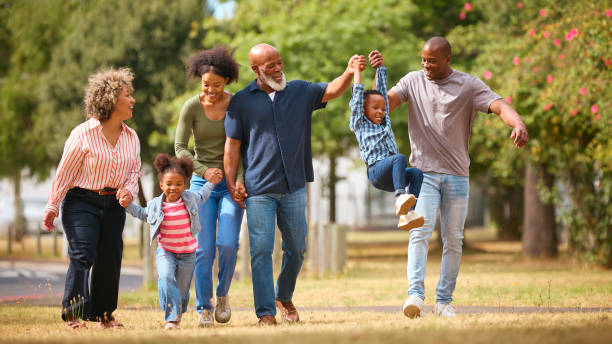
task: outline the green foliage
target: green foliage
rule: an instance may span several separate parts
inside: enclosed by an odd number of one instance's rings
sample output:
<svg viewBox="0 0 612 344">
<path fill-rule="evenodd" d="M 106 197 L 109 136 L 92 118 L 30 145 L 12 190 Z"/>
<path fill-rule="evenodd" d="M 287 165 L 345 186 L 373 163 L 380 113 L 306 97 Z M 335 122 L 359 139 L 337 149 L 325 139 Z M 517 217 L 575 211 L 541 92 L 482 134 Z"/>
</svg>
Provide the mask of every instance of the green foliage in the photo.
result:
<svg viewBox="0 0 612 344">
<path fill-rule="evenodd" d="M 0 128 L 0 176 L 12 176 L 26 167 L 33 174 L 43 177 L 48 174 L 49 166 L 44 147 L 45 132 L 36 128 L 38 100 L 36 91 L 40 83 L 40 75 L 46 71 L 51 60 L 53 47 L 65 32 L 61 25 L 63 18 L 61 12 L 71 5 L 58 0 L 46 0 L 44 1 L 7 1 L 0 3 L 0 17 L 3 21 L 0 25 L 0 41 L 3 47 L 0 57 Z"/>
<path fill-rule="evenodd" d="M 567 189 L 567 195 L 561 195 L 562 190 L 540 190 L 542 196 L 555 202 L 562 211 L 560 219 L 569 229 L 571 246 L 591 259 L 607 266 L 612 266 L 612 144 L 610 129 L 612 122 L 612 94 L 609 84 L 612 73 L 611 17 L 605 12 L 611 10 L 600 3 L 546 0 L 527 2 L 520 9 L 515 1 L 473 1 L 473 6 L 485 16 L 485 21 L 475 25 L 456 28 L 450 36 L 454 47 L 461 47 L 457 60 L 472 72 L 483 77 L 490 72 L 491 78 L 485 81 L 503 97 L 511 97 L 513 105 L 522 116 L 528 127 L 531 139 L 527 150 L 517 152 L 507 141 L 507 129 L 499 121 L 489 122 L 484 118 L 482 125 L 476 125 L 470 153 L 478 165 L 491 167 L 490 171 L 498 178 L 511 180 L 513 171 L 527 160 L 544 165 Z"/>
<path fill-rule="evenodd" d="M 71 13 L 64 13 L 67 17 L 65 25 L 73 29 L 55 50 L 49 70 L 43 77 L 41 93 L 45 100 L 41 107 L 41 112 L 47 115 L 38 125 L 51 129 L 53 143 L 47 146 L 49 156 L 56 160 L 61 155 L 62 145 L 71 128 L 83 120 L 83 112 L 80 107 L 83 91 L 88 76 L 101 69 L 112 67 L 129 67 L 135 74 L 134 84 L 136 104 L 133 118 L 128 124 L 138 132 L 141 144 L 143 162 L 150 162 L 158 151 L 172 152 L 172 142 L 157 139 L 160 134 L 164 135 L 173 114 L 167 104 L 185 89 L 183 58 L 188 54 L 201 35 L 199 25 L 204 16 L 204 2 L 200 0 L 183 0 L 170 2 L 162 0 L 140 2 L 114 0 L 78 2 Z"/>
</svg>

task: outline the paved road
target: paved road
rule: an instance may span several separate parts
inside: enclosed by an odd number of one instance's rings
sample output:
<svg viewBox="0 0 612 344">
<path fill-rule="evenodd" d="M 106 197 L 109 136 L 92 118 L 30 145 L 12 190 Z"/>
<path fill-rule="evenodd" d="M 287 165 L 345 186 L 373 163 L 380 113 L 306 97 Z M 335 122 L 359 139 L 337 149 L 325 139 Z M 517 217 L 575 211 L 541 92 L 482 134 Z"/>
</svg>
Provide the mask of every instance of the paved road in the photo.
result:
<svg viewBox="0 0 612 344">
<path fill-rule="evenodd" d="M 55 263 L 41 262 L 0 260 L 0 303 L 12 303 L 23 302 L 35 304 L 57 304 L 62 297 L 68 263 Z M 122 266 L 120 282 L 120 291 L 125 292 L 138 289 L 142 282 L 142 271 L 138 268 Z"/>
</svg>

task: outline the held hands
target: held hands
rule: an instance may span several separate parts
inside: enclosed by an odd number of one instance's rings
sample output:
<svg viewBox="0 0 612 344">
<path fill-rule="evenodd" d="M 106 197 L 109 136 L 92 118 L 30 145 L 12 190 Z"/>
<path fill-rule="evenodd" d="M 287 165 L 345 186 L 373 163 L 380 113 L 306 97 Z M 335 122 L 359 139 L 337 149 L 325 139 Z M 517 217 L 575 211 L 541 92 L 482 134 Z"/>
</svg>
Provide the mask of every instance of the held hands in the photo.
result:
<svg viewBox="0 0 612 344">
<path fill-rule="evenodd" d="M 222 170 L 218 168 L 208 168 L 204 173 L 203 177 L 206 181 L 210 182 L 215 185 L 217 184 L 223 179 L 224 175 Z"/>
<path fill-rule="evenodd" d="M 132 203 L 133 199 L 133 197 L 131 193 L 126 189 L 121 189 L 117 190 L 116 197 L 122 207 L 126 208 Z"/>
<path fill-rule="evenodd" d="M 378 67 L 383 65 L 384 63 L 383 57 L 381 53 L 377 50 L 374 50 L 370 52 L 368 56 L 370 64 L 373 68 L 378 68 Z"/>
<path fill-rule="evenodd" d="M 232 186 L 228 184 L 228 190 L 231 197 L 242 209 L 246 209 L 244 202 L 247 196 L 246 189 L 243 182 L 237 182 Z"/>
<path fill-rule="evenodd" d="M 42 222 L 43 227 L 49 232 L 52 232 L 55 228 L 54 223 L 53 223 L 56 216 L 56 214 L 49 211 L 46 211 L 43 217 Z"/>
<path fill-rule="evenodd" d="M 348 63 L 347 70 L 348 70 L 353 73 L 358 72 L 365 70 L 366 66 L 366 61 L 364 56 L 362 55 L 358 55 L 354 54 L 350 59 Z"/>
<path fill-rule="evenodd" d="M 236 182 L 235 187 L 232 194 L 232 199 L 237 203 L 244 209 L 246 209 L 246 207 L 244 204 L 245 199 L 249 195 L 246 193 L 246 189 L 243 182 Z"/>
</svg>

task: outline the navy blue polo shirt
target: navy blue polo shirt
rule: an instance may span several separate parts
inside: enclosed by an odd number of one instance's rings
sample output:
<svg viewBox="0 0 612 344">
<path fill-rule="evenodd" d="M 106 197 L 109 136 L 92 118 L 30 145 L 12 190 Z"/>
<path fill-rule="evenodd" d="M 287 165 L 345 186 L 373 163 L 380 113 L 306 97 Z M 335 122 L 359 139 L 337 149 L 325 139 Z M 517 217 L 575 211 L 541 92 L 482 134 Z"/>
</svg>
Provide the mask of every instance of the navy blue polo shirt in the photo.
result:
<svg viewBox="0 0 612 344">
<path fill-rule="evenodd" d="M 295 80 L 288 82 L 284 91 L 276 91 L 273 102 L 267 93 L 257 86 L 256 79 L 231 98 L 225 121 L 226 136 L 241 141 L 241 150 L 244 166 L 244 175 L 246 191 L 251 196 L 269 193 L 291 193 L 305 186 L 305 182 L 313 182 L 313 174 L 311 140 L 311 120 L 313 111 L 325 107 L 326 103 L 321 102 L 328 83 L 312 83 L 300 80 Z"/>
</svg>

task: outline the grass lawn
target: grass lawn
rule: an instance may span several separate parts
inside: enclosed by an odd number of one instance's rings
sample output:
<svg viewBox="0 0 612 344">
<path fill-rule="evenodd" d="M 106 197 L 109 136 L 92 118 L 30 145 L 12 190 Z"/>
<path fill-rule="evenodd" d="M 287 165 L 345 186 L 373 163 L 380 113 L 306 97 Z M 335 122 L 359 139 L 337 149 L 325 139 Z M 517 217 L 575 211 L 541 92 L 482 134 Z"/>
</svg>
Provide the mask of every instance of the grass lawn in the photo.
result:
<svg viewBox="0 0 612 344">
<path fill-rule="evenodd" d="M 346 270 L 340 276 L 314 277 L 305 269 L 298 282 L 293 302 L 299 307 L 350 307 L 341 312 L 301 311 L 302 324 L 263 328 L 255 326 L 257 320 L 253 310 L 252 287 L 249 280 L 235 280 L 230 291 L 231 304 L 234 310 L 230 324 L 207 329 L 197 328 L 197 313 L 191 310 L 184 315 L 181 330 L 169 333 L 163 330 L 163 314 L 159 308 L 156 291 L 137 291 L 121 294 L 116 315 L 127 327 L 121 330 L 99 330 L 90 322 L 87 329 L 71 332 L 64 330 L 59 315 L 60 307 L 38 307 L 25 303 L 0 306 L 3 315 L 0 319 L 1 342 L 100 342 L 166 342 L 170 340 L 181 342 L 267 343 L 283 341 L 294 343 L 331 342 L 336 343 L 392 343 L 396 342 L 439 343 L 597 343 L 612 342 L 612 312 L 580 313 L 546 313 L 530 314 L 508 313 L 462 314 L 453 319 L 442 319 L 430 314 L 415 320 L 405 318 L 399 310 L 406 296 L 407 283 L 405 275 L 407 235 L 403 232 L 383 233 L 349 233 L 349 258 Z M 469 247 L 465 251 L 453 301 L 455 305 L 489 306 L 574 307 L 612 307 L 612 272 L 577 262 L 562 251 L 559 260 L 542 261 L 526 260 L 520 257 L 520 243 L 489 241 L 486 232 L 466 232 Z M 440 252 L 433 247 L 428 258 L 426 285 L 426 305 L 433 305 L 440 266 Z M 383 313 L 350 309 L 358 306 L 397 306 L 398 313 Z M 192 309 L 195 297 L 192 287 Z"/>
</svg>

